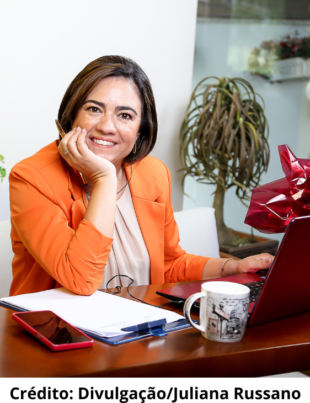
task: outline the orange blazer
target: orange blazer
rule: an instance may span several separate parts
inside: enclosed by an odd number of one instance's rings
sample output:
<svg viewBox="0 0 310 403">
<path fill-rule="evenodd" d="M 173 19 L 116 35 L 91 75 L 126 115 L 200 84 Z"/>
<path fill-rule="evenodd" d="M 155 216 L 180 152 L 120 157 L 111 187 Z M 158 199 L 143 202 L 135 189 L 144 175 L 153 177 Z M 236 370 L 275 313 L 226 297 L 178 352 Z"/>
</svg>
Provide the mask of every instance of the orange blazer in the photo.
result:
<svg viewBox="0 0 310 403">
<path fill-rule="evenodd" d="M 63 286 L 76 294 L 89 295 L 95 292 L 101 285 L 104 270 L 113 240 L 101 234 L 94 225 L 84 219 L 86 199 L 84 191 L 77 174 L 60 156 L 55 141 L 31 157 L 24 160 L 14 166 L 10 174 L 10 196 L 12 229 L 11 236 L 14 255 L 12 264 L 13 270 L 13 281 L 9 295 L 15 295 L 41 291 Z M 186 254 L 179 245 L 179 232 L 174 217 L 171 201 L 170 173 L 166 166 L 156 158 L 148 156 L 134 165 L 132 179 L 129 184 L 138 221 L 150 258 L 150 274 L 151 284 L 158 284 L 201 279 L 203 267 L 208 258 Z M 126 176 L 130 178 L 130 167 L 126 167 Z"/>
</svg>

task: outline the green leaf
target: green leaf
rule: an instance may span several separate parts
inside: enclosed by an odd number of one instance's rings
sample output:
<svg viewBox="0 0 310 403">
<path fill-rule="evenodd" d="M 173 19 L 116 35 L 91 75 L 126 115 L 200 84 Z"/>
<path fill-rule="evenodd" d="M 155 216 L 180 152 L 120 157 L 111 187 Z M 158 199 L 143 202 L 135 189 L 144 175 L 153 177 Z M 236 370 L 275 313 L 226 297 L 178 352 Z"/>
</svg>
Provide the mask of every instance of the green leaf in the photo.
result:
<svg viewBox="0 0 310 403">
<path fill-rule="evenodd" d="M 3 178 L 6 176 L 6 170 L 4 168 L 0 167 L 0 177 Z"/>
</svg>

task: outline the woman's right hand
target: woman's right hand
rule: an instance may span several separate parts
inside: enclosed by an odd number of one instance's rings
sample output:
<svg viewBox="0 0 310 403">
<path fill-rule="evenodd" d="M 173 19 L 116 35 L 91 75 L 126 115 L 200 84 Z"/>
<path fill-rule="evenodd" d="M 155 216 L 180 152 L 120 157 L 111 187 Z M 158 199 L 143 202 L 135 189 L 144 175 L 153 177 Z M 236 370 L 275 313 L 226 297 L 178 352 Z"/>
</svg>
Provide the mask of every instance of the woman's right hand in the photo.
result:
<svg viewBox="0 0 310 403">
<path fill-rule="evenodd" d="M 113 175 L 116 176 L 116 168 L 111 162 L 94 154 L 88 147 L 86 142 L 87 130 L 77 127 L 65 135 L 58 146 L 58 150 L 63 159 L 73 168 L 80 172 L 85 176 L 92 179 L 95 183 L 99 180 L 107 176 Z M 65 152 L 70 151 L 69 154 Z"/>
</svg>

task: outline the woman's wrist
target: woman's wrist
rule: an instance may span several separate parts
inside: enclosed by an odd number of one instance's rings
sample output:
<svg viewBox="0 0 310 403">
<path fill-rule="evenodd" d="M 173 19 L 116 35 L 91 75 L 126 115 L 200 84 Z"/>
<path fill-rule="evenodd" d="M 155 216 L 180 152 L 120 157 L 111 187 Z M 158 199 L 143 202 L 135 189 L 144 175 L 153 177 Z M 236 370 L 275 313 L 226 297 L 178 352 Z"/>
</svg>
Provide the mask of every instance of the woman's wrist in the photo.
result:
<svg viewBox="0 0 310 403">
<path fill-rule="evenodd" d="M 202 280 L 214 279 L 215 278 L 225 277 L 238 273 L 238 261 L 232 258 L 233 259 L 214 258 L 210 258 L 205 264 L 203 268 L 202 275 Z"/>
<path fill-rule="evenodd" d="M 238 261 L 232 258 L 230 258 L 225 260 L 222 269 L 222 276 L 225 277 L 233 275 L 238 273 Z"/>
<path fill-rule="evenodd" d="M 110 183 L 110 184 L 115 183 L 117 187 L 117 183 L 116 170 L 115 172 L 107 173 L 101 173 L 103 172 L 96 173 L 90 176 L 90 177 L 94 184 L 95 185 Z"/>
<path fill-rule="evenodd" d="M 84 218 L 91 222 L 104 236 L 111 238 L 113 237 L 115 213 L 116 205 L 116 200 L 117 180 L 116 175 L 106 175 L 105 177 L 99 178 L 95 181 L 91 190 L 91 195 L 86 212 Z"/>
</svg>

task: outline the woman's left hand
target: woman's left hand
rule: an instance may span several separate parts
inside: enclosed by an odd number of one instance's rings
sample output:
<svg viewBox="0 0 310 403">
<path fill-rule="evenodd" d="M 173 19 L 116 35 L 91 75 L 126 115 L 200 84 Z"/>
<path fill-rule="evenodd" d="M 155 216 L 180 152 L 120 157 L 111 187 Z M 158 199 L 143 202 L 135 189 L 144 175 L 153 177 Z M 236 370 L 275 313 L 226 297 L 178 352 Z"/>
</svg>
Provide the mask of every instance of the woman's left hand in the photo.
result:
<svg viewBox="0 0 310 403">
<path fill-rule="evenodd" d="M 247 272 L 254 273 L 260 270 L 264 269 L 268 269 L 271 265 L 275 257 L 267 253 L 261 253 L 261 254 L 250 256 L 246 258 L 236 261 L 235 260 L 236 266 L 236 273 L 242 273 Z M 226 272 L 224 269 L 224 273 L 226 274 Z"/>
<path fill-rule="evenodd" d="M 202 279 L 207 280 L 217 278 L 223 276 L 225 277 L 246 272 L 253 273 L 257 272 L 260 270 L 268 269 L 271 265 L 275 257 L 267 253 L 261 253 L 261 254 L 250 256 L 246 258 L 240 260 L 232 259 L 234 258 L 228 260 L 223 258 L 212 258 L 207 261 L 204 266 L 202 274 Z M 224 270 L 222 268 L 224 263 Z"/>
</svg>

